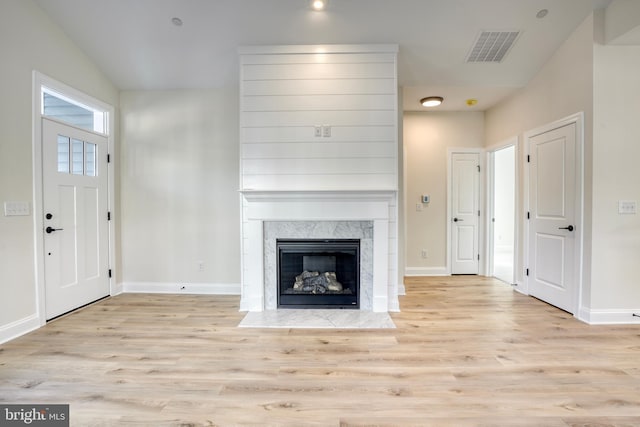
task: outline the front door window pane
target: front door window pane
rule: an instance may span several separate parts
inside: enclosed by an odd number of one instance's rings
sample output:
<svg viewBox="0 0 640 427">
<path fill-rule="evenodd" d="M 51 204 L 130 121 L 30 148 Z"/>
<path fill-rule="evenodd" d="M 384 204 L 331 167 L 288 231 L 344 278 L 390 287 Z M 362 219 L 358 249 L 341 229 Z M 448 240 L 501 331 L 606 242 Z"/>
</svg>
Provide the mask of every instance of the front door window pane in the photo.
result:
<svg viewBox="0 0 640 427">
<path fill-rule="evenodd" d="M 77 175 L 84 175 L 84 142 L 80 140 L 72 139 L 72 174 Z"/>
<path fill-rule="evenodd" d="M 58 172 L 65 173 L 69 173 L 70 171 L 69 167 L 70 149 L 70 138 L 62 135 L 58 135 L 58 151 L 57 149 L 58 157 Z"/>
<path fill-rule="evenodd" d="M 96 176 L 96 144 L 85 142 L 85 176 Z"/>
</svg>

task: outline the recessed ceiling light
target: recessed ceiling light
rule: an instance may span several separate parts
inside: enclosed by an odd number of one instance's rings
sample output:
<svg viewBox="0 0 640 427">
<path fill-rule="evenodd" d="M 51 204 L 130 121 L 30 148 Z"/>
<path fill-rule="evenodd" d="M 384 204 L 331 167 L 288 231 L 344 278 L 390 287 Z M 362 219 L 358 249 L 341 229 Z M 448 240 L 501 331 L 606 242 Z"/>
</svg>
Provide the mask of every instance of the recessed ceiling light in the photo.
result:
<svg viewBox="0 0 640 427">
<path fill-rule="evenodd" d="M 326 7 L 327 0 L 312 0 L 311 3 L 313 10 L 317 11 L 321 11 L 325 9 Z"/>
<path fill-rule="evenodd" d="M 183 25 L 183 21 L 179 18 L 177 17 L 173 17 L 171 20 L 172 24 L 176 26 L 181 26 Z"/>
<path fill-rule="evenodd" d="M 420 100 L 420 103 L 425 107 L 435 107 L 440 105 L 443 101 L 443 97 L 437 96 L 430 96 Z"/>
<path fill-rule="evenodd" d="M 541 10 L 537 12 L 536 17 L 540 19 L 544 18 L 548 13 L 549 12 L 548 9 L 541 9 Z"/>
</svg>

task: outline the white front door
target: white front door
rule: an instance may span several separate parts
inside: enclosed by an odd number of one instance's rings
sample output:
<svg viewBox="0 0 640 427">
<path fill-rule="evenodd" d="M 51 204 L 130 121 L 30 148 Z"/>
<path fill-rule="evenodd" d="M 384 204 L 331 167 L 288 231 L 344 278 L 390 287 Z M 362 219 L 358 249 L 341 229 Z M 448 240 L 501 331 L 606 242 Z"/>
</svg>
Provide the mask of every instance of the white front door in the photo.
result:
<svg viewBox="0 0 640 427">
<path fill-rule="evenodd" d="M 530 171 L 529 188 L 529 214 L 530 218 L 529 231 L 529 294 L 573 314 L 576 302 L 576 279 L 574 275 L 574 256 L 577 248 L 576 241 L 576 123 L 571 123 L 529 138 Z"/>
<path fill-rule="evenodd" d="M 50 319 L 109 295 L 108 223 L 107 214 L 108 199 L 107 154 L 107 137 L 43 118 L 42 125 L 44 236 L 45 296 L 46 318 Z"/>
<path fill-rule="evenodd" d="M 451 274 L 478 274 L 479 264 L 479 229 L 479 153 L 452 153 L 451 160 L 451 218 L 452 223 L 451 234 L 451 255 L 452 259 Z"/>
</svg>

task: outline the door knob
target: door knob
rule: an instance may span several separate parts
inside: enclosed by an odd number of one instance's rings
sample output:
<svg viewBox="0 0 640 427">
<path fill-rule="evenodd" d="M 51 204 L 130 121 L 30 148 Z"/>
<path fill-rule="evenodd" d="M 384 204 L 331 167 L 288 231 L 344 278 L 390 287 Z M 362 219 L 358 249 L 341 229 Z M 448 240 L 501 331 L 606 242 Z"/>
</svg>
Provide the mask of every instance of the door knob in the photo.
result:
<svg viewBox="0 0 640 427">
<path fill-rule="evenodd" d="M 460 222 L 458 221 L 462 222 L 464 220 L 462 219 L 454 218 L 453 221 L 456 222 Z"/>
<path fill-rule="evenodd" d="M 55 231 L 60 231 L 64 229 L 60 228 L 53 228 L 49 226 L 45 229 L 46 233 L 48 233 L 49 234 Z"/>
<path fill-rule="evenodd" d="M 559 227 L 559 229 L 565 229 L 571 232 L 575 229 L 574 228 L 573 225 L 570 225 L 566 227 Z"/>
</svg>

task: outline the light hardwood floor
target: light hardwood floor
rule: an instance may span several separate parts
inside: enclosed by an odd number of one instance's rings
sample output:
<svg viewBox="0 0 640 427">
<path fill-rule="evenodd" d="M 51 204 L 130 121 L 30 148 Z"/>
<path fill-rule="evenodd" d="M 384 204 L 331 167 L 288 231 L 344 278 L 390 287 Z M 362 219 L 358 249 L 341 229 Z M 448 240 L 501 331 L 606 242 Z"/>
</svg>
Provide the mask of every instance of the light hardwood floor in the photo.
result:
<svg viewBox="0 0 640 427">
<path fill-rule="evenodd" d="M 407 295 L 400 298 L 402 311 L 391 315 L 398 329 L 360 330 L 241 329 L 236 327 L 244 315 L 238 311 L 238 296 L 206 296 L 126 294 L 111 298 L 55 321 L 34 332 L 0 346 L 0 403 L 70 403 L 72 426 L 118 425 L 137 426 L 194 425 L 446 426 L 640 426 L 640 326 L 589 326 L 538 300 L 514 293 L 506 284 L 488 278 L 466 277 L 407 279 Z"/>
</svg>

